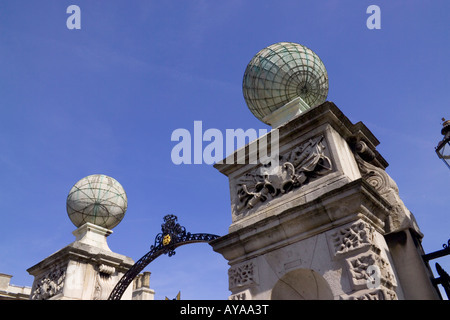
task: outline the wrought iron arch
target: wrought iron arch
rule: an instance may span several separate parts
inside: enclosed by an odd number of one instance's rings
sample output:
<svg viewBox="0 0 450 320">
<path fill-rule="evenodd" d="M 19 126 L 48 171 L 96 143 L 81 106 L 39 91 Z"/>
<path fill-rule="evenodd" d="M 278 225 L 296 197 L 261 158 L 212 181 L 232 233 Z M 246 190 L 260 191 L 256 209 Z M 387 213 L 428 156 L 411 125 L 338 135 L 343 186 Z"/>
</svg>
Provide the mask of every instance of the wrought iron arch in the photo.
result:
<svg viewBox="0 0 450 320">
<path fill-rule="evenodd" d="M 120 300 L 125 291 L 134 279 L 145 267 L 162 254 L 166 254 L 170 257 L 176 253 L 175 249 L 183 245 L 194 243 L 200 243 L 209 242 L 220 237 L 217 235 L 202 233 L 193 234 L 186 232 L 186 228 L 177 223 L 178 218 L 174 215 L 166 215 L 164 218 L 164 222 L 161 226 L 161 232 L 155 238 L 154 245 L 150 246 L 150 251 L 135 263 L 124 275 L 119 281 L 112 291 L 108 299 L 109 300 Z"/>
</svg>

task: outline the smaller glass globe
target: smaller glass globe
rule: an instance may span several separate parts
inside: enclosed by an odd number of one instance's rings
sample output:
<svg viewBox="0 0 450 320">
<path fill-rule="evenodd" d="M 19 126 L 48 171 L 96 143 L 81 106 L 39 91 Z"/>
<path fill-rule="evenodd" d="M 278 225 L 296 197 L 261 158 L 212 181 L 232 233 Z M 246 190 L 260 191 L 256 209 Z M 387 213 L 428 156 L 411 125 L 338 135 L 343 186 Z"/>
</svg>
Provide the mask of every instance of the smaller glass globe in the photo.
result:
<svg viewBox="0 0 450 320">
<path fill-rule="evenodd" d="M 96 175 L 91 175 L 82 179 L 75 184 L 70 191 L 66 203 L 66 207 L 69 218 L 76 227 L 80 227 L 86 223 L 91 223 L 108 229 L 112 229 L 120 223 L 124 216 L 127 209 L 127 197 L 125 191 L 118 181 L 108 176 L 98 174 Z"/>
</svg>

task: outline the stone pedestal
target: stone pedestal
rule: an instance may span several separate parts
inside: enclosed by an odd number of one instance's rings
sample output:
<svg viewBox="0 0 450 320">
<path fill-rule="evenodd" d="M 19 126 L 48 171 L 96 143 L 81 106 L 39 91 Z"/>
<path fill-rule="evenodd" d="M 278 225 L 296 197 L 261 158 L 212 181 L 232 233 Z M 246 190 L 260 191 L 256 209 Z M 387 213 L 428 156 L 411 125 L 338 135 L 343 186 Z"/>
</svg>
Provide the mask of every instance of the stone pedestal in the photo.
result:
<svg viewBox="0 0 450 320">
<path fill-rule="evenodd" d="M 232 223 L 229 228 L 229 234 L 211 242 L 214 250 L 222 254 L 229 263 L 229 288 L 232 294 L 230 299 L 438 299 L 437 294 L 430 280 L 431 272 L 421 259 L 422 250 L 420 244 L 422 236 L 413 216 L 399 198 L 397 186 L 384 170 L 388 164 L 375 148 L 380 143 L 371 132 L 360 122 L 354 125 L 331 101 L 305 112 L 278 128 L 279 140 L 279 170 L 268 170 L 263 165 L 247 164 L 218 164 L 214 166 L 229 178 L 231 198 Z M 258 150 L 246 145 L 246 157 L 251 158 L 250 150 Z"/>
<path fill-rule="evenodd" d="M 112 252 L 107 245 L 106 238 L 112 231 L 87 222 L 72 233 L 77 237 L 75 241 L 27 270 L 35 278 L 32 288 L 30 298 L 34 300 L 106 300 L 116 284 L 124 274 L 134 263 L 132 259 L 123 255 Z M 131 285 L 124 294 L 123 300 L 132 300 L 132 290 Z"/>
</svg>

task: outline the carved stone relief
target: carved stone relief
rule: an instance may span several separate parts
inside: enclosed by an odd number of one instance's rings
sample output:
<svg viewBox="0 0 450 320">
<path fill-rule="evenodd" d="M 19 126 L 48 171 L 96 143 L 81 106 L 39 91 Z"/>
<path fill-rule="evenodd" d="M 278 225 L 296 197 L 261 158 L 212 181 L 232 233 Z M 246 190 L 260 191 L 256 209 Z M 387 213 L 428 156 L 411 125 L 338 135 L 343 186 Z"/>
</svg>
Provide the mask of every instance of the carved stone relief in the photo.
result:
<svg viewBox="0 0 450 320">
<path fill-rule="evenodd" d="M 235 212 L 238 214 L 243 214 L 247 211 L 265 202 L 289 192 L 306 184 L 311 180 L 315 178 L 326 174 L 331 171 L 332 167 L 331 160 L 326 156 L 324 151 L 326 147 L 323 136 L 320 136 L 298 146 L 281 158 L 278 166 L 272 167 L 270 163 L 259 167 L 241 177 L 236 184 L 237 194 L 235 206 Z"/>
<path fill-rule="evenodd" d="M 66 265 L 62 266 L 58 266 L 54 267 L 47 273 L 36 282 L 34 289 L 31 295 L 31 300 L 46 300 L 62 292 L 66 275 Z"/>
<path fill-rule="evenodd" d="M 393 270 L 389 262 L 381 256 L 381 250 L 376 243 L 376 232 L 375 228 L 365 221 L 359 220 L 351 224 L 343 227 L 329 234 L 329 242 L 335 254 L 335 258 L 341 260 L 344 268 L 348 273 L 352 294 L 340 296 L 343 299 L 360 299 L 364 300 L 393 299 L 397 299 L 394 289 L 397 285 Z"/>
<path fill-rule="evenodd" d="M 367 223 L 363 221 L 358 221 L 348 226 L 344 227 L 338 230 L 331 234 L 331 242 L 333 246 L 335 256 L 342 255 L 354 250 L 366 247 L 370 247 L 374 246 L 374 228 Z"/>
<path fill-rule="evenodd" d="M 397 300 L 398 298 L 395 292 L 391 290 L 384 288 L 380 288 L 378 289 L 370 290 L 358 291 L 357 293 L 347 296 L 343 296 L 340 298 L 347 300 Z"/>
<path fill-rule="evenodd" d="M 232 267 L 228 270 L 229 284 L 229 289 L 231 290 L 235 288 L 247 287 L 258 283 L 258 277 L 257 266 L 252 261 L 245 263 L 238 266 Z"/>
<path fill-rule="evenodd" d="M 348 266 L 352 280 L 354 289 L 367 289 L 370 285 L 373 278 L 375 281 L 375 285 L 383 286 L 391 289 L 396 286 L 395 278 L 389 262 L 377 254 L 369 252 L 347 259 Z M 369 269 L 372 266 L 377 267 L 376 272 L 371 273 Z"/>
</svg>

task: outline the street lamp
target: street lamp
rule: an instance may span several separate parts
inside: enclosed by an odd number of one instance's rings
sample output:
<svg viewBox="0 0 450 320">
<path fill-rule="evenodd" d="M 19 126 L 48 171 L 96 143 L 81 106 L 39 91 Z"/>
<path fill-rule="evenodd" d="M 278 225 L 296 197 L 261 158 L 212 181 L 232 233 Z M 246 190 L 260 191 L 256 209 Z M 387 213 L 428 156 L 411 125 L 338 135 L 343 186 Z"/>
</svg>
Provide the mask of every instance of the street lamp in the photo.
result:
<svg viewBox="0 0 450 320">
<path fill-rule="evenodd" d="M 436 148 L 436 152 L 439 158 L 443 160 L 449 168 L 450 170 L 450 120 L 445 120 L 443 117 L 443 127 L 441 131 L 442 135 L 444 136 L 443 140 L 439 142 Z"/>
</svg>

